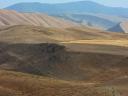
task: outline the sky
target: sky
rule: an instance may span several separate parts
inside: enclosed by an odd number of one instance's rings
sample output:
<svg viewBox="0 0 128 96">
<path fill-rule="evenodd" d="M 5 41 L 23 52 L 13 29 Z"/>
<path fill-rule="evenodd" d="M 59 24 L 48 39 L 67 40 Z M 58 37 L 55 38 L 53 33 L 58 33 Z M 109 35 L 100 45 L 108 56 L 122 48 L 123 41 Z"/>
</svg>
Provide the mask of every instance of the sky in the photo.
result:
<svg viewBox="0 0 128 96">
<path fill-rule="evenodd" d="M 115 7 L 123 7 L 128 8 L 128 0 L 0 0 L 0 8 L 4 8 L 10 5 L 11 5 L 22 2 L 34 2 L 49 3 L 62 3 L 66 2 L 81 1 L 92 1 L 105 5 Z"/>
</svg>

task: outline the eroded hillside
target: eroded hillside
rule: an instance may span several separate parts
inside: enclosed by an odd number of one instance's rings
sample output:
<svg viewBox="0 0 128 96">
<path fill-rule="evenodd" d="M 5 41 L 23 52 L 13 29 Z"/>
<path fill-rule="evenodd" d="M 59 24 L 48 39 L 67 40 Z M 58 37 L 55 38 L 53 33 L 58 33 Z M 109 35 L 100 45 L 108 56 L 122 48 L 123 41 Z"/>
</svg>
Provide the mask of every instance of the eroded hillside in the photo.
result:
<svg viewBox="0 0 128 96">
<path fill-rule="evenodd" d="M 21 25 L 29 25 L 40 26 L 58 28 L 64 28 L 71 27 L 80 26 L 77 24 L 72 22 L 57 18 L 49 16 L 45 14 L 37 13 L 22 13 L 14 11 L 4 10 L 0 10 L 0 26 L 6 26 Z"/>
</svg>

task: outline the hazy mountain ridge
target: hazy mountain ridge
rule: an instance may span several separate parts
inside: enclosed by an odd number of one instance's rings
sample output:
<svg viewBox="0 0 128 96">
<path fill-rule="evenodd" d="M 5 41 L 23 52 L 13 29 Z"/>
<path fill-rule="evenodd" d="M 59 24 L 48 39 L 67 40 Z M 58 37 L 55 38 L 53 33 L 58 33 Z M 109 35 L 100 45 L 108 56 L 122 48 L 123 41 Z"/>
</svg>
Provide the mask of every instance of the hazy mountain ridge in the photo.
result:
<svg viewBox="0 0 128 96">
<path fill-rule="evenodd" d="M 83 14 L 75 13 L 77 14 L 60 14 L 52 15 L 57 17 L 64 18 L 66 20 L 68 20 L 79 23 L 80 24 L 92 27 L 99 28 L 106 30 L 120 23 L 121 22 L 128 21 L 128 19 L 126 18 L 119 17 L 117 16 L 113 16 L 101 14 L 93 14 L 89 13 Z"/>
<path fill-rule="evenodd" d="M 13 10 L 15 10 L 21 12 L 28 12 L 45 13 L 54 16 L 60 17 L 65 19 L 68 20 L 79 23 L 79 24 L 88 25 L 92 27 L 100 28 L 106 30 L 110 30 L 108 29 L 112 28 L 117 25 L 125 21 L 128 21 L 128 19 L 124 17 L 128 17 L 128 8 L 114 7 L 110 7 L 99 4 L 94 2 L 88 1 L 80 1 L 78 2 L 60 3 L 56 4 L 38 3 L 20 3 L 10 6 L 4 9 Z"/>
<path fill-rule="evenodd" d="M 9 9 L 16 10 L 22 12 L 43 12 L 49 14 L 64 13 L 86 13 L 84 12 L 88 13 L 86 12 L 93 13 L 99 13 L 111 15 L 124 16 L 128 16 L 128 8 L 112 7 L 105 6 L 100 4 L 89 1 L 81 1 L 77 2 L 64 3 L 60 4 L 50 4 L 34 3 L 21 3 L 10 6 L 4 9 Z"/>
</svg>

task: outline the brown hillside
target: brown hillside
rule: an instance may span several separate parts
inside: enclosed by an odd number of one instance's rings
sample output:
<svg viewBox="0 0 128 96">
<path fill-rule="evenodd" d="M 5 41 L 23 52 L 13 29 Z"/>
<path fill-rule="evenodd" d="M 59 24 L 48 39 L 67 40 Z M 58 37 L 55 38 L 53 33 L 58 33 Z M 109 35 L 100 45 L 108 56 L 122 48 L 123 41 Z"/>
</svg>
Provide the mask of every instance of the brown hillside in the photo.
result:
<svg viewBox="0 0 128 96">
<path fill-rule="evenodd" d="M 125 22 L 121 23 L 121 26 L 125 33 L 128 33 L 128 22 Z"/>
<path fill-rule="evenodd" d="M 5 26 L 20 25 L 29 25 L 40 26 L 58 28 L 62 28 L 73 27 L 78 26 L 78 25 L 72 22 L 57 18 L 49 16 L 45 14 L 35 13 L 22 13 L 14 11 L 4 10 L 0 10 L 0 26 Z"/>
<path fill-rule="evenodd" d="M 83 27 L 68 21 L 62 21 L 64 20 L 54 18 L 43 14 L 27 13 L 20 13 L 13 11 L 1 10 L 0 13 L 0 96 L 128 96 L 128 83 L 127 79 L 128 75 L 128 35 L 123 33 L 113 33 L 100 30 L 83 26 Z"/>
<path fill-rule="evenodd" d="M 1 44 L 0 49 L 1 47 L 0 64 L 0 68 L 3 69 L 17 71 L 35 74 L 51 77 L 63 79 L 67 80 L 71 80 L 88 81 L 88 80 L 100 82 L 102 81 L 111 80 L 120 76 L 127 75 L 128 75 L 127 70 L 128 66 L 124 63 L 127 63 L 127 59 L 128 53 L 127 55 L 128 50 L 127 48 L 115 47 L 111 46 L 94 46 L 84 45 L 87 47 L 93 48 L 91 53 L 87 50 L 84 52 L 77 51 L 73 51 L 75 47 L 67 45 L 69 46 L 67 47 L 69 51 L 66 50 L 64 46 L 60 46 L 55 44 L 49 44 L 45 43 L 43 44 L 11 44 L 7 45 L 5 44 Z M 100 49 L 102 51 L 104 47 L 106 48 L 106 52 L 103 52 L 96 51 Z M 115 50 L 115 54 L 114 52 L 110 51 L 110 49 L 112 50 L 117 49 L 118 51 Z M 122 63 L 123 61 L 124 66 L 120 67 Z M 77 46 L 78 49 L 78 47 L 82 49 L 82 46 Z M 126 54 L 121 54 L 119 53 L 123 52 Z"/>
<path fill-rule="evenodd" d="M 0 73 L 0 96 L 68 96 L 95 96 L 113 96 L 111 95 L 113 91 L 114 90 L 109 90 L 108 88 L 100 86 L 100 85 L 88 83 L 83 83 L 77 82 L 77 83 L 70 81 L 58 80 L 44 77 L 34 76 L 36 75 L 25 74 L 18 72 L 5 71 L 1 70 Z M 108 91 L 109 91 L 109 93 L 105 93 Z"/>
<path fill-rule="evenodd" d="M 128 39 L 128 35 L 121 33 L 116 33 L 102 32 L 104 31 L 88 28 L 79 28 L 81 27 L 71 28 L 64 29 L 56 28 L 49 28 L 38 26 L 31 26 L 15 25 L 17 26 L 6 27 L 0 28 L 0 42 L 15 43 L 39 43 L 52 42 L 56 43 L 57 42 L 77 40 L 90 40 L 95 39 L 93 40 L 99 39 L 97 40 L 102 40 L 107 39 L 105 40 L 111 39 L 115 40 L 124 39 Z"/>
</svg>

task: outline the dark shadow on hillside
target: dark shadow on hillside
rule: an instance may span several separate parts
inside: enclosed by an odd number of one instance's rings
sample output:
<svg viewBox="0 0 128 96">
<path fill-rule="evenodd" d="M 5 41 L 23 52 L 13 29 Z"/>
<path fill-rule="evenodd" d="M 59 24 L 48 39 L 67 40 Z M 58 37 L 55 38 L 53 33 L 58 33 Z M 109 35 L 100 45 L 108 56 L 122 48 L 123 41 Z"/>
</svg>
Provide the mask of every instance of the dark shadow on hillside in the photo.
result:
<svg viewBox="0 0 128 96">
<path fill-rule="evenodd" d="M 123 61 L 124 64 L 123 60 L 127 61 L 128 58 L 125 56 L 116 55 L 101 53 L 97 53 L 85 52 L 87 53 L 81 52 L 75 52 L 67 51 L 67 50 L 64 45 L 53 44 L 44 43 L 40 44 L 0 44 L 0 69 L 11 70 L 15 71 L 28 73 L 50 77 L 63 79 L 70 80 L 98 80 L 102 81 L 110 79 L 117 77 L 121 75 L 126 75 L 128 66 L 127 65 L 125 61 L 125 65 L 122 67 L 120 67 L 120 66 Z"/>
</svg>

